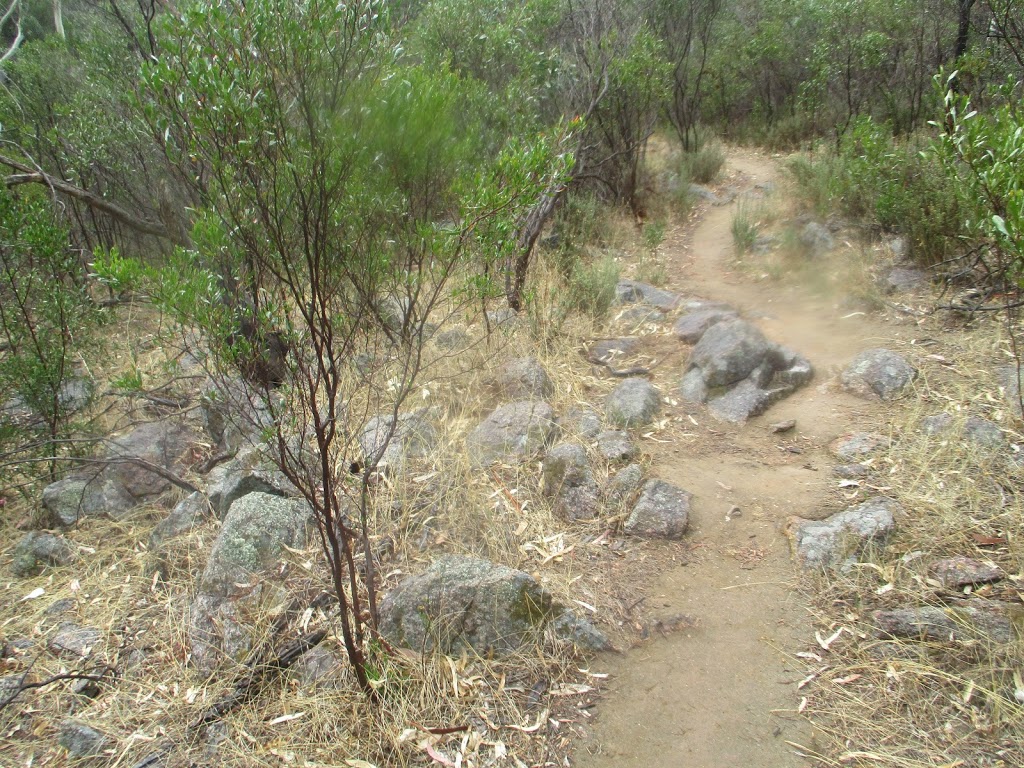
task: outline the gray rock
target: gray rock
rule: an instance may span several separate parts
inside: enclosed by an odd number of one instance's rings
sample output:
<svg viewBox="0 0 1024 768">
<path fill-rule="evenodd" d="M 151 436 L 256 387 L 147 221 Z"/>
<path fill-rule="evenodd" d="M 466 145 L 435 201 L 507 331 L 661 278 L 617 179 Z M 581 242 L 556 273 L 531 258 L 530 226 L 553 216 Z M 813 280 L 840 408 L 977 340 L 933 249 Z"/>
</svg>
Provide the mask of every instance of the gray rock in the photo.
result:
<svg viewBox="0 0 1024 768">
<path fill-rule="evenodd" d="M 70 622 L 61 622 L 47 644 L 50 650 L 58 654 L 82 657 L 88 656 L 94 647 L 98 645 L 103 639 L 103 633 L 99 629 L 80 625 Z"/>
<path fill-rule="evenodd" d="M 655 479 L 647 482 L 644 486 L 640 496 L 624 526 L 624 530 L 630 534 L 643 537 L 676 539 L 681 537 L 688 528 L 691 498 L 692 494 L 664 481 Z"/>
<path fill-rule="evenodd" d="M 206 493 L 211 507 L 218 519 L 224 519 L 233 503 L 237 500 L 251 493 L 261 493 L 279 496 L 285 496 L 296 490 L 279 469 L 271 463 L 261 451 L 250 448 L 243 448 L 235 459 L 217 466 L 208 474 Z"/>
<path fill-rule="evenodd" d="M 664 313 L 657 308 L 645 306 L 628 306 L 617 313 L 614 318 L 614 322 L 622 326 L 633 329 L 649 323 L 661 323 L 665 318 Z"/>
<path fill-rule="evenodd" d="M 573 611 L 566 609 L 549 622 L 549 628 L 556 640 L 571 644 L 577 649 L 589 652 L 597 652 L 613 650 L 613 646 L 607 636 L 602 632 L 590 621 L 577 615 Z"/>
<path fill-rule="evenodd" d="M 497 461 L 520 461 L 537 453 L 545 447 L 557 429 L 551 407 L 543 401 L 520 401 L 501 406 L 471 432 L 466 441 L 472 465 L 478 468 Z"/>
<path fill-rule="evenodd" d="M 619 281 L 616 287 L 616 303 L 621 304 L 628 304 L 635 303 L 653 306 L 664 311 L 671 311 L 675 309 L 683 298 L 679 295 L 642 282 L 624 279 Z"/>
<path fill-rule="evenodd" d="M 545 494 L 556 498 L 556 511 L 572 520 L 589 519 L 597 516 L 600 510 L 598 485 L 588 462 L 585 450 L 579 445 L 568 443 L 561 443 L 550 450 L 544 458 L 542 466 L 542 481 Z"/>
<path fill-rule="evenodd" d="M 965 438 L 976 446 L 981 448 L 992 449 L 1002 447 L 1005 443 L 1005 438 L 1002 431 L 995 423 L 979 417 L 970 417 L 965 421 L 963 432 Z"/>
<path fill-rule="evenodd" d="M 286 598 L 276 581 L 276 566 L 286 547 L 301 548 L 306 545 L 308 532 L 312 521 L 312 512 L 306 503 L 257 492 L 243 496 L 232 504 L 212 548 L 198 586 L 198 593 L 191 607 L 189 631 L 194 664 L 202 671 L 211 672 L 224 657 L 240 660 L 251 644 L 253 633 L 260 631 L 247 625 L 245 617 L 251 613 L 257 615 L 282 602 Z"/>
<path fill-rule="evenodd" d="M 952 428 L 953 420 L 952 416 L 947 413 L 940 413 L 927 416 L 920 421 L 920 428 L 923 433 L 934 436 L 943 434 L 947 432 Z"/>
<path fill-rule="evenodd" d="M 18 694 L 24 678 L 23 674 L 11 674 L 9 675 L 0 676 L 0 706 L 8 703 Z M 5 657 L 9 654 L 5 653 L 2 655 Z"/>
<path fill-rule="evenodd" d="M 585 439 L 594 439 L 602 432 L 602 423 L 600 415 L 591 408 L 581 407 L 570 409 L 559 421 L 559 427 L 564 434 L 578 436 Z"/>
<path fill-rule="evenodd" d="M 891 400 L 899 396 L 903 391 L 917 376 L 917 370 L 901 356 L 885 348 L 875 348 L 859 353 L 841 375 L 841 383 L 846 390 L 861 397 L 877 397 L 883 400 Z"/>
<path fill-rule="evenodd" d="M 615 474 L 608 482 L 605 488 L 605 496 L 609 503 L 617 505 L 629 503 L 638 492 L 643 482 L 643 470 L 640 464 L 630 464 Z"/>
<path fill-rule="evenodd" d="M 471 345 L 472 339 L 469 334 L 465 329 L 457 327 L 453 327 L 440 332 L 433 337 L 433 340 L 438 347 L 451 352 L 461 351 Z"/>
<path fill-rule="evenodd" d="M 691 197 L 699 201 L 715 204 L 719 202 L 718 196 L 709 188 L 700 184 L 691 183 L 688 187 L 688 192 Z"/>
<path fill-rule="evenodd" d="M 846 464 L 838 465 L 833 468 L 833 473 L 838 477 L 845 479 L 858 479 L 863 478 L 869 475 L 869 468 L 863 464 L 857 463 Z"/>
<path fill-rule="evenodd" d="M 536 398 L 540 399 L 551 396 L 554 391 L 554 385 L 545 369 L 535 357 L 525 357 L 511 360 L 504 364 L 498 372 L 496 379 L 497 388 L 502 395 L 506 397 L 519 400 Z"/>
<path fill-rule="evenodd" d="M 893 267 L 885 276 L 881 284 L 883 290 L 887 293 L 907 292 L 920 290 L 928 285 L 928 273 L 917 268 Z"/>
<path fill-rule="evenodd" d="M 629 438 L 628 434 L 622 431 L 604 431 L 599 434 L 596 439 L 598 452 L 608 461 L 612 463 L 632 460 L 637 456 L 639 451 Z"/>
<path fill-rule="evenodd" d="M 876 497 L 819 521 L 796 520 L 794 537 L 797 555 L 805 567 L 846 569 L 855 562 L 857 557 L 870 544 L 883 545 L 895 528 L 895 515 L 902 510 L 896 501 L 887 497 Z"/>
<path fill-rule="evenodd" d="M 60 407 L 68 414 L 78 413 L 86 409 L 92 401 L 95 390 L 95 385 L 91 380 L 79 378 L 72 378 L 62 382 L 59 388 L 58 397 Z"/>
<path fill-rule="evenodd" d="M 170 481 L 130 459 L 136 458 L 179 474 L 185 469 L 196 437 L 186 425 L 164 422 L 154 422 L 141 425 L 127 435 L 111 439 L 103 457 L 111 462 L 102 467 L 79 471 L 44 488 L 42 504 L 55 522 L 66 526 L 74 524 L 81 516 L 103 514 L 115 520 L 121 520 L 135 507 L 150 500 L 171 487 Z"/>
<path fill-rule="evenodd" d="M 680 317 L 673 326 L 673 333 L 682 341 L 688 344 L 696 344 L 710 327 L 725 320 L 737 319 L 738 315 L 735 311 L 728 309 L 705 309 L 689 313 Z"/>
<path fill-rule="evenodd" d="M 266 403 L 255 389 L 239 377 L 225 377 L 208 380 L 201 391 L 199 401 L 205 429 L 220 450 L 234 452 L 244 447 L 258 446 L 262 441 L 260 436 L 263 430 L 271 426 L 273 422 Z"/>
<path fill-rule="evenodd" d="M 593 360 L 609 363 L 616 367 L 623 360 L 634 354 L 639 349 L 640 341 L 638 337 L 632 336 L 600 340 L 591 345 L 587 355 Z"/>
<path fill-rule="evenodd" d="M 418 651 L 430 652 L 437 649 L 446 654 L 457 653 L 466 648 L 482 655 L 506 655 L 538 641 L 554 610 L 552 598 L 539 583 L 526 573 L 480 559 L 458 556 L 447 556 L 439 559 L 424 573 L 406 579 L 384 597 L 380 605 L 380 631 L 391 643 Z"/>
<path fill-rule="evenodd" d="M 148 548 L 152 551 L 158 550 L 168 541 L 190 531 L 196 526 L 202 524 L 210 513 L 211 506 L 203 492 L 196 491 L 180 501 L 166 518 L 156 525 L 150 536 Z"/>
<path fill-rule="evenodd" d="M 891 238 L 886 245 L 893 256 L 897 259 L 902 259 L 909 255 L 910 250 L 908 242 L 906 238 L 901 236 L 897 236 Z"/>
<path fill-rule="evenodd" d="M 908 607 L 891 610 L 875 611 L 872 618 L 880 636 L 912 639 L 933 642 L 949 642 L 980 641 L 1006 643 L 1015 642 L 1019 636 L 1015 626 L 1022 618 L 1020 607 L 995 602 L 973 605 Z"/>
<path fill-rule="evenodd" d="M 99 755 L 112 741 L 102 733 L 81 721 L 73 719 L 65 719 L 60 723 L 58 743 L 74 758 L 81 758 Z"/>
<path fill-rule="evenodd" d="M 810 221 L 802 229 L 799 235 L 800 242 L 812 256 L 820 256 L 825 254 L 832 250 L 835 246 L 834 238 L 828 228 L 818 222 Z"/>
<path fill-rule="evenodd" d="M 994 564 L 981 562 L 972 558 L 962 556 L 940 559 L 933 563 L 929 569 L 932 576 L 947 588 L 956 589 L 999 581 L 1006 577 L 1003 570 Z"/>
<path fill-rule="evenodd" d="M 642 378 L 626 378 L 609 394 L 605 404 L 606 419 L 615 426 L 630 428 L 649 424 L 660 411 L 661 401 L 658 391 L 652 383 Z"/>
<path fill-rule="evenodd" d="M 832 454 L 841 460 L 849 462 L 854 462 L 867 456 L 877 451 L 887 449 L 890 444 L 889 439 L 881 435 L 864 432 L 859 432 L 853 434 L 840 437 L 830 443 L 829 448 Z"/>
<path fill-rule="evenodd" d="M 709 410 L 716 418 L 735 423 L 741 423 L 762 413 L 773 404 L 810 381 L 813 376 L 813 369 L 808 361 L 785 347 L 769 342 L 755 326 L 737 318 L 726 318 L 710 326 L 703 334 L 694 348 L 680 384 L 680 393 L 688 401 L 708 404 Z"/>
<path fill-rule="evenodd" d="M 370 419 L 359 438 L 360 447 L 367 462 L 380 455 L 379 467 L 391 471 L 402 472 L 410 460 L 430 456 L 437 442 L 437 433 L 429 418 L 429 412 L 424 410 L 399 415 L 392 434 L 392 427 L 396 422 L 391 415 L 379 415 Z"/>
<path fill-rule="evenodd" d="M 69 564 L 74 559 L 75 553 L 70 543 L 62 536 L 40 531 L 32 531 L 24 536 L 15 547 L 13 554 L 12 572 L 18 577 L 26 577 L 38 574 L 47 566 L 61 566 Z"/>
<path fill-rule="evenodd" d="M 338 654 L 322 645 L 318 645 L 300 657 L 291 669 L 303 689 L 310 689 L 316 687 L 336 687 L 340 686 L 346 665 L 345 660 Z"/>
</svg>

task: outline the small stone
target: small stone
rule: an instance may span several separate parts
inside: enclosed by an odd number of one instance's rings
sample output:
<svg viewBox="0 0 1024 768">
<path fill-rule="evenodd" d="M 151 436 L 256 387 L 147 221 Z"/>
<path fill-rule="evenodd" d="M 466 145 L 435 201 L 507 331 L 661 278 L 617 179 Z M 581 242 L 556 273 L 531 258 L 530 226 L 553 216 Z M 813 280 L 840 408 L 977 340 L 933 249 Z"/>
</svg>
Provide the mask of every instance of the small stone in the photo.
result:
<svg viewBox="0 0 1024 768">
<path fill-rule="evenodd" d="M 559 421 L 559 425 L 563 433 L 587 439 L 594 439 L 602 432 L 602 424 L 600 415 L 591 408 L 579 407 L 569 410 Z"/>
<path fill-rule="evenodd" d="M 466 441 L 471 463 L 478 469 L 496 461 L 522 461 L 543 449 L 557 430 L 551 407 L 545 402 L 527 400 L 507 404 L 498 408 L 470 433 Z"/>
<path fill-rule="evenodd" d="M 813 256 L 820 256 L 825 254 L 832 250 L 835 246 L 835 241 L 827 227 L 817 222 L 811 221 L 804 226 L 799 235 L 800 242 L 808 251 Z"/>
<path fill-rule="evenodd" d="M 838 465 L 833 468 L 833 473 L 838 477 L 842 479 L 859 479 L 868 476 L 870 472 L 869 468 L 863 464 L 856 463 Z"/>
<path fill-rule="evenodd" d="M 576 649 L 592 652 L 613 650 L 613 646 L 607 636 L 602 632 L 590 621 L 577 615 L 571 610 L 566 609 L 548 623 L 548 628 L 557 640 L 572 644 Z"/>
<path fill-rule="evenodd" d="M 38 574 L 46 567 L 63 566 L 73 561 L 75 553 L 70 543 L 62 536 L 40 531 L 32 531 L 24 536 L 15 547 L 13 554 L 12 572 L 18 577 L 26 577 Z"/>
<path fill-rule="evenodd" d="M 1014 627 L 1015 620 L 1020 622 L 1021 614 L 1019 606 L 1009 606 L 995 601 L 976 605 L 925 606 L 876 611 L 872 617 L 880 635 L 884 637 L 894 637 L 933 642 L 959 642 L 977 640 L 1008 644 L 1017 640 L 1018 634 Z"/>
<path fill-rule="evenodd" d="M 85 723 L 74 719 L 65 719 L 59 725 L 59 744 L 68 752 L 71 757 L 79 758 L 93 756 L 101 753 L 109 742 L 108 737 Z"/>
<path fill-rule="evenodd" d="M 605 497 L 611 504 L 621 504 L 629 502 L 639 490 L 643 481 L 643 470 L 640 464 L 632 464 L 617 472 L 608 482 L 605 489 Z"/>
<path fill-rule="evenodd" d="M 839 459 L 849 462 L 865 457 L 877 451 L 887 449 L 891 443 L 888 438 L 874 433 L 860 432 L 838 438 L 828 445 L 830 452 Z"/>
<path fill-rule="evenodd" d="M 727 309 L 704 309 L 681 316 L 673 326 L 673 332 L 683 343 L 694 344 L 698 343 L 707 330 L 717 323 L 737 318 L 737 313 L 733 310 Z"/>
<path fill-rule="evenodd" d="M 653 306 L 665 311 L 671 311 L 675 309 L 683 298 L 679 295 L 642 282 L 630 280 L 620 280 L 616 288 L 616 297 L 617 303 L 622 304 L 638 303 Z"/>
<path fill-rule="evenodd" d="M 782 433 L 787 432 L 795 428 L 796 424 L 796 419 L 790 419 L 785 421 L 773 423 L 770 428 L 773 433 Z"/>
<path fill-rule="evenodd" d="M 541 399 L 551 396 L 554 391 L 554 385 L 547 372 L 538 360 L 532 356 L 511 360 L 501 367 L 496 378 L 496 384 L 499 391 L 504 397 L 520 400 L 534 398 Z"/>
<path fill-rule="evenodd" d="M 895 528 L 895 514 L 901 511 L 901 507 L 894 500 L 887 497 L 876 497 L 819 521 L 794 519 L 793 532 L 796 552 L 804 567 L 836 568 L 844 570 L 851 566 L 862 551 L 870 544 L 883 545 Z"/>
<path fill-rule="evenodd" d="M 605 403 L 606 416 L 609 422 L 620 427 L 631 428 L 649 424 L 661 409 L 661 400 L 658 391 L 652 383 L 642 378 L 628 378 L 619 384 L 609 395 Z"/>
<path fill-rule="evenodd" d="M 991 563 L 984 563 L 963 555 L 939 560 L 932 564 L 930 570 L 932 576 L 947 588 L 956 589 L 999 581 L 1005 577 L 1003 570 Z"/>
<path fill-rule="evenodd" d="M 865 398 L 876 397 L 884 401 L 895 399 L 917 377 L 917 370 L 902 357 L 896 353 L 884 348 L 875 348 L 864 351 L 855 357 L 841 375 L 842 386 L 851 393 Z"/>
<path fill-rule="evenodd" d="M 462 328 L 457 327 L 453 327 L 436 334 L 433 338 L 433 340 L 437 346 L 447 351 L 452 352 L 460 351 L 468 347 L 472 340 L 467 331 Z"/>
<path fill-rule="evenodd" d="M 429 417 L 429 411 L 417 411 L 398 415 L 396 424 L 392 430 L 395 419 L 391 414 L 378 415 L 368 421 L 358 439 L 365 461 L 377 460 L 379 468 L 394 472 L 402 471 L 411 460 L 429 456 L 435 447 L 437 440 L 436 431 Z"/>
<path fill-rule="evenodd" d="M 101 642 L 103 635 L 100 629 L 78 625 L 71 622 L 63 622 L 58 625 L 54 634 L 50 639 L 48 645 L 53 652 L 64 655 L 72 655 L 82 657 L 88 656 L 94 647 Z"/>
<path fill-rule="evenodd" d="M 205 495 L 201 491 L 196 491 L 178 503 L 167 517 L 156 526 L 150 536 L 149 543 L 149 550 L 155 551 L 161 548 L 164 543 L 178 536 L 188 532 L 204 521 L 210 510 L 210 505 Z"/>
<path fill-rule="evenodd" d="M 943 434 L 949 431 L 952 426 L 953 420 L 952 416 L 947 413 L 940 413 L 927 416 L 920 421 L 920 430 L 925 434 L 934 436 Z"/>
<path fill-rule="evenodd" d="M 629 438 L 628 434 L 622 431 L 604 431 L 597 436 L 597 447 L 602 456 L 611 463 L 631 460 L 636 457 L 639 451 Z"/>
<path fill-rule="evenodd" d="M 1001 429 L 994 423 L 979 417 L 970 417 L 965 421 L 963 432 L 965 438 L 978 447 L 989 449 L 998 448 L 1004 445 L 1005 439 Z"/>
<path fill-rule="evenodd" d="M 631 329 L 637 328 L 645 324 L 654 323 L 659 323 L 665 319 L 664 315 L 659 309 L 652 307 L 634 305 L 626 307 L 615 315 L 614 321 L 622 326 Z"/>
<path fill-rule="evenodd" d="M 624 530 L 630 534 L 643 537 L 676 539 L 682 537 L 688 527 L 690 507 L 692 496 L 689 492 L 661 480 L 650 480 L 644 486 L 640 496 L 624 526 Z"/>
<path fill-rule="evenodd" d="M 882 281 L 882 288 L 886 293 L 907 292 L 920 290 L 928 285 L 928 273 L 917 268 L 893 267 Z"/>
<path fill-rule="evenodd" d="M 542 466 L 542 480 L 545 494 L 556 498 L 556 511 L 572 520 L 594 518 L 599 512 L 598 487 L 584 450 L 581 446 L 569 443 L 563 443 L 552 448 L 544 458 Z"/>
<path fill-rule="evenodd" d="M 588 354 L 590 359 L 615 365 L 636 352 L 639 346 L 640 341 L 638 337 L 621 337 L 612 339 L 603 339 L 596 342 L 590 347 Z"/>
</svg>

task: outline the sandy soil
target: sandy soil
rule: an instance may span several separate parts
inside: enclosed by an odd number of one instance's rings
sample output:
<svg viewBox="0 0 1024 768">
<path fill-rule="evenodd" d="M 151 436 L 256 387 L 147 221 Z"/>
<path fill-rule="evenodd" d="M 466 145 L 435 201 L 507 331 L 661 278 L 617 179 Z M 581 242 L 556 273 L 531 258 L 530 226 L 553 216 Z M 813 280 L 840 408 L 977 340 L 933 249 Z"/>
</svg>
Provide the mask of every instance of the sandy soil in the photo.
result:
<svg viewBox="0 0 1024 768">
<path fill-rule="evenodd" d="M 612 676 L 608 694 L 597 704 L 591 738 L 577 754 L 577 764 L 586 768 L 632 765 L 713 768 L 748 766 L 779 768 L 807 765 L 795 745 L 814 746 L 813 726 L 798 712 L 803 662 L 793 655 L 813 642 L 812 616 L 799 590 L 800 577 L 783 530 L 790 515 L 819 519 L 845 506 L 827 449 L 830 440 L 854 430 L 886 428 L 886 407 L 844 394 L 835 385 L 836 374 L 858 351 L 913 334 L 913 322 L 887 326 L 849 305 L 840 281 L 822 279 L 826 264 L 809 265 L 773 280 L 764 278 L 755 267 L 736 268 L 731 229 L 736 201 L 704 210 L 697 222 L 671 231 L 662 247 L 669 272 L 668 288 L 687 295 L 728 302 L 772 338 L 807 356 L 817 370 L 813 383 L 742 427 L 716 422 L 705 410 L 680 403 L 669 409 L 669 426 L 645 447 L 654 456 L 652 474 L 682 486 L 695 495 L 688 547 L 698 554 L 689 564 L 665 570 L 648 594 L 647 609 L 666 615 L 685 613 L 696 625 L 658 638 L 622 655 L 601 660 Z M 725 185 L 741 193 L 769 181 L 776 184 L 767 204 L 785 207 L 781 170 L 771 157 L 742 152 L 731 154 Z M 663 358 L 654 378 L 666 397 L 672 397 L 688 350 L 673 339 L 650 337 L 648 353 Z M 796 429 L 775 435 L 769 425 L 795 418 Z"/>
</svg>

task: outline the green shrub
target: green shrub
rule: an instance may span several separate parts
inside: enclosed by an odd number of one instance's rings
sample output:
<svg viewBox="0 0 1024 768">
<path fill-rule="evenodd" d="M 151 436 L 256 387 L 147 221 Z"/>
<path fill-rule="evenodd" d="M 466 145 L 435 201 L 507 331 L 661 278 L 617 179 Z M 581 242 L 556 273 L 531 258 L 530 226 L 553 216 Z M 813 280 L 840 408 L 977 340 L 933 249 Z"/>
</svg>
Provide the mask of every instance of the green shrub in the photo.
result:
<svg viewBox="0 0 1024 768">
<path fill-rule="evenodd" d="M 571 308 L 599 319 L 607 314 L 615 299 L 616 287 L 620 277 L 620 267 L 610 255 L 606 254 L 600 258 L 589 263 L 577 263 L 569 283 L 569 289 L 567 302 Z"/>
<path fill-rule="evenodd" d="M 699 149 L 689 152 L 685 152 L 681 155 L 680 164 L 681 178 L 685 178 L 695 183 L 706 184 L 713 182 L 717 179 L 725 162 L 725 153 L 719 144 L 714 142 L 704 142 Z"/>
</svg>

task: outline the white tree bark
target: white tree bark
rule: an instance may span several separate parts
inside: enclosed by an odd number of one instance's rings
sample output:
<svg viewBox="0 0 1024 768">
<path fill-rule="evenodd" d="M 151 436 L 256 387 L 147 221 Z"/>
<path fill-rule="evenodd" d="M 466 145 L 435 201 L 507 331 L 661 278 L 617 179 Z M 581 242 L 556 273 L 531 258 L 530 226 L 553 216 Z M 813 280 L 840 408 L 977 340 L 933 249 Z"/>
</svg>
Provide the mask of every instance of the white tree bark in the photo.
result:
<svg viewBox="0 0 1024 768">
<path fill-rule="evenodd" d="M 52 0 L 53 13 L 55 29 L 56 34 L 63 40 L 66 39 L 65 29 L 63 23 L 63 0 Z"/>
<path fill-rule="evenodd" d="M 14 16 L 16 20 L 16 34 L 14 39 L 10 44 L 8 48 L 0 57 L 0 65 L 6 62 L 17 50 L 24 39 L 21 18 L 21 0 L 12 0 L 0 20 L 0 28 L 9 20 Z"/>
</svg>

